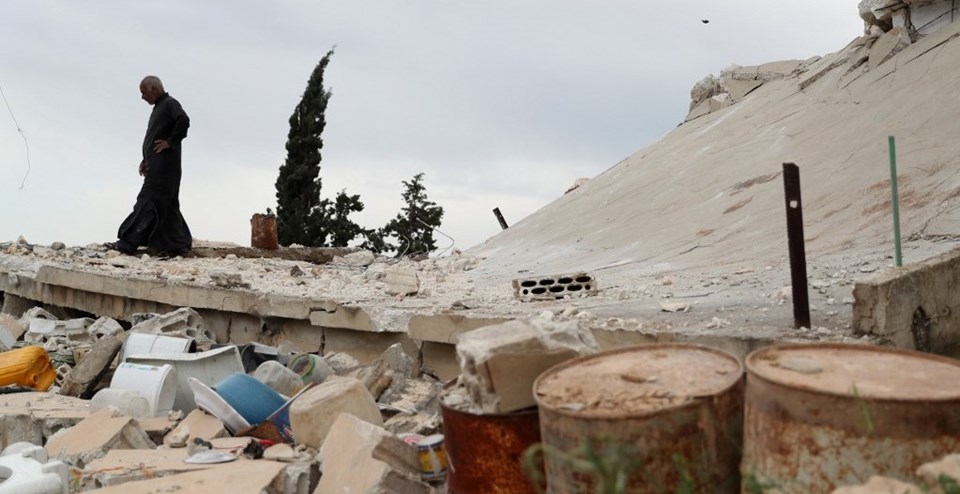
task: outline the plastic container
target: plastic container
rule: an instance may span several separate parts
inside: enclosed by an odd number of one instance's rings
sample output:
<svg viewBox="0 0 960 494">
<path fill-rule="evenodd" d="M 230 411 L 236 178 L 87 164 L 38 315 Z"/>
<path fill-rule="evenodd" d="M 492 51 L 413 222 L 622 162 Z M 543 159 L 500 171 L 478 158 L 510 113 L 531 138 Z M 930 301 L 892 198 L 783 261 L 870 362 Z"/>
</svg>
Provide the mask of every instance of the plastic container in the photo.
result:
<svg viewBox="0 0 960 494">
<path fill-rule="evenodd" d="M 0 386 L 15 385 L 33 388 L 39 391 L 46 391 L 54 382 L 56 378 L 56 372 L 52 365 L 47 352 L 42 346 L 28 346 L 23 348 L 0 353 Z"/>
<path fill-rule="evenodd" d="M 108 406 L 113 406 L 125 414 L 135 418 L 145 418 L 151 416 L 150 403 L 136 391 L 124 389 L 105 388 L 97 392 L 92 398 L 90 402 L 90 412 L 93 413 Z"/>
<path fill-rule="evenodd" d="M 236 410 L 211 388 L 202 382 L 190 376 L 187 380 L 189 386 L 194 394 L 194 398 L 198 408 L 209 413 L 221 421 L 232 434 L 236 434 L 251 427 L 251 426 Z"/>
<path fill-rule="evenodd" d="M 251 425 L 259 424 L 268 418 L 274 412 L 283 406 L 286 400 L 270 387 L 251 376 L 240 373 L 236 373 L 222 380 L 214 386 L 214 390 Z"/>
<path fill-rule="evenodd" d="M 151 334 L 143 333 L 130 333 L 127 338 L 123 348 L 121 360 L 125 362 L 129 356 L 134 355 L 163 354 L 181 354 L 191 352 L 196 350 L 196 341 L 191 338 L 181 338 Z"/>
<path fill-rule="evenodd" d="M 68 493 L 69 467 L 61 461 L 50 461 L 44 447 L 22 442 L 9 445 L 0 456 L 0 494 L 61 494 Z"/>
<path fill-rule="evenodd" d="M 129 390 L 134 391 L 147 400 L 149 406 L 147 415 L 153 417 L 165 414 L 173 409 L 174 400 L 177 393 L 177 376 L 174 367 L 166 364 L 161 366 L 145 365 L 126 362 L 118 366 L 111 381 L 110 388 L 122 390 Z"/>
<path fill-rule="evenodd" d="M 268 361 L 261 364 L 253 373 L 253 377 L 265 384 L 269 386 L 280 394 L 289 397 L 297 393 L 303 386 L 304 382 L 300 375 L 276 361 Z"/>
<path fill-rule="evenodd" d="M 290 360 L 287 367 L 299 375 L 304 383 L 314 382 L 320 384 L 327 378 L 335 373 L 328 363 L 318 355 L 305 353 L 297 355 Z"/>
<path fill-rule="evenodd" d="M 173 366 L 176 371 L 177 387 L 173 408 L 186 413 L 195 409 L 197 405 L 194 399 L 194 395 L 187 380 L 192 377 L 210 386 L 233 374 L 244 371 L 237 348 L 234 345 L 196 353 L 134 355 L 128 356 L 128 362 L 159 366 L 166 364 Z"/>
</svg>

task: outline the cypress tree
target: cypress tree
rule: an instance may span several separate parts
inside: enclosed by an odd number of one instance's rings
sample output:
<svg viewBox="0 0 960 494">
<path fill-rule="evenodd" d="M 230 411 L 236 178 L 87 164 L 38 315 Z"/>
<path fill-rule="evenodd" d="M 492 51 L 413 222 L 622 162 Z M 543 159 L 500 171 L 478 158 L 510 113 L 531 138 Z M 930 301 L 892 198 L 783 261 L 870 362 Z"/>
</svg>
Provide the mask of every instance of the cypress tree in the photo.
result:
<svg viewBox="0 0 960 494">
<path fill-rule="evenodd" d="M 278 235 L 280 244 L 287 245 L 295 243 L 306 246 L 324 246 L 326 241 L 327 231 L 324 224 L 328 215 L 326 210 L 330 207 L 329 201 L 321 200 L 320 194 L 322 186 L 319 174 L 323 143 L 321 135 L 325 126 L 325 110 L 332 92 L 323 88 L 323 74 L 335 50 L 331 49 L 317 64 L 310 77 L 305 91 L 289 120 L 290 128 L 286 144 L 287 156 L 280 168 L 276 184 Z"/>
</svg>

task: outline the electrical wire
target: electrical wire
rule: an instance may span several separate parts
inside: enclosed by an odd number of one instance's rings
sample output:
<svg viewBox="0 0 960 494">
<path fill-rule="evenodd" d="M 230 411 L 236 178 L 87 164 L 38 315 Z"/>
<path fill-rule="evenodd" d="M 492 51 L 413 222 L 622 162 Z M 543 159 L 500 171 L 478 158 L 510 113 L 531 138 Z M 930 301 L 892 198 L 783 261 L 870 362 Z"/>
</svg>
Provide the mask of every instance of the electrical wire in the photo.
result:
<svg viewBox="0 0 960 494">
<path fill-rule="evenodd" d="M 27 165 L 27 170 L 23 178 L 19 188 L 20 190 L 24 189 L 27 178 L 32 168 L 30 160 L 29 143 L 23 130 L 16 119 L 11 107 L 5 96 L 1 84 L 0 86 L 0 96 L 3 100 L 14 123 L 25 144 Z"/>
</svg>

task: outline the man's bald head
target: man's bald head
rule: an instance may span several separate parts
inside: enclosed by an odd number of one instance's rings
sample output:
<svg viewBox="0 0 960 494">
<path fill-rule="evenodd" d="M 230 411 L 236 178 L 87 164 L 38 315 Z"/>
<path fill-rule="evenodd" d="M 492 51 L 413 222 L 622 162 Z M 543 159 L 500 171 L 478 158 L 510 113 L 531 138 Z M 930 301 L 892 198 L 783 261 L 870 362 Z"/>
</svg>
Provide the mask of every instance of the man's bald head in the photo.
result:
<svg viewBox="0 0 960 494">
<path fill-rule="evenodd" d="M 163 92 L 164 88 L 162 83 L 158 76 L 148 75 L 141 80 L 141 86 L 148 88 L 152 88 Z"/>
<path fill-rule="evenodd" d="M 150 75 L 143 78 L 139 86 L 142 99 L 152 105 L 165 93 L 161 80 L 158 77 Z"/>
</svg>

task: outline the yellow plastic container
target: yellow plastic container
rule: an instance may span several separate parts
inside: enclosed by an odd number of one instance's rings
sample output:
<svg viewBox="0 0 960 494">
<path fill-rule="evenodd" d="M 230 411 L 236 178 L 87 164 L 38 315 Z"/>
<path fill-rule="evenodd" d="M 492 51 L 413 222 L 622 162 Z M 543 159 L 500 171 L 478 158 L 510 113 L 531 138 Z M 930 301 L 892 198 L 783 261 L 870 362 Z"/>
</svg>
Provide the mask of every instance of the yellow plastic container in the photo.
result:
<svg viewBox="0 0 960 494">
<path fill-rule="evenodd" d="M 39 346 L 29 346 L 23 348 L 0 353 L 0 386 L 17 385 L 28 387 L 41 391 L 47 390 L 55 382 L 56 372 L 53 368 L 46 350 Z"/>
</svg>

